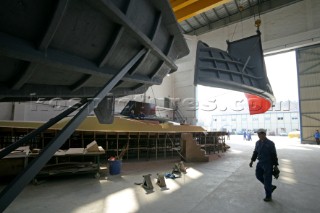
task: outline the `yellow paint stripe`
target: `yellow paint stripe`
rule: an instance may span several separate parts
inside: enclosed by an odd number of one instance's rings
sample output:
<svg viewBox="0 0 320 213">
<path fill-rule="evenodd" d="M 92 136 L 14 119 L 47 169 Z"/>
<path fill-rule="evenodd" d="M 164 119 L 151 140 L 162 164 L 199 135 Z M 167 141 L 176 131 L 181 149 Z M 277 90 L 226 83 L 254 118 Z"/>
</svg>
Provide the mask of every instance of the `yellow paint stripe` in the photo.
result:
<svg viewBox="0 0 320 213">
<path fill-rule="evenodd" d="M 174 12 L 179 23 L 189 18 L 197 15 L 204 12 L 209 10 L 213 8 L 229 2 L 231 0 L 201 0 L 196 2 Z"/>
<path fill-rule="evenodd" d="M 185 7 L 198 1 L 199 0 L 170 0 L 170 1 L 173 11 L 176 11 L 181 9 Z"/>
</svg>

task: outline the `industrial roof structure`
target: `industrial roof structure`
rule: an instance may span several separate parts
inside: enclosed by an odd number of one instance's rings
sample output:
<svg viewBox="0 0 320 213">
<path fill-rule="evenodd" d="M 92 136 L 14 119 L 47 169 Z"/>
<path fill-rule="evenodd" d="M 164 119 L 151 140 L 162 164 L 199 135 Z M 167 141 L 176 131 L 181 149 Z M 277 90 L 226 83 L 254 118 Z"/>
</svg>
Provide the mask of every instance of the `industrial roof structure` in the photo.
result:
<svg viewBox="0 0 320 213">
<path fill-rule="evenodd" d="M 233 24 L 252 17 L 259 18 L 260 14 L 266 13 L 291 4 L 301 1 L 302 0 L 170 0 L 173 9 L 179 22 L 184 34 L 199 35 Z"/>
</svg>

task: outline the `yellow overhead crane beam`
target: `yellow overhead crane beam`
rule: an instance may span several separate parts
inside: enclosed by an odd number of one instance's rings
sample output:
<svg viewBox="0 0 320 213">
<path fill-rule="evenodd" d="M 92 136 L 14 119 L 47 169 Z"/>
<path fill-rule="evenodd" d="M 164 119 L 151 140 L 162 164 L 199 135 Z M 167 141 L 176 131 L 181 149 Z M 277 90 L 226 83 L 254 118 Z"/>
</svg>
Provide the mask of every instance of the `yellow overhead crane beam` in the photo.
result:
<svg viewBox="0 0 320 213">
<path fill-rule="evenodd" d="M 211 9 L 226 3 L 230 1 L 231 0 L 170 0 L 171 5 L 173 10 L 179 23 L 189 18 L 197 15 Z"/>
</svg>

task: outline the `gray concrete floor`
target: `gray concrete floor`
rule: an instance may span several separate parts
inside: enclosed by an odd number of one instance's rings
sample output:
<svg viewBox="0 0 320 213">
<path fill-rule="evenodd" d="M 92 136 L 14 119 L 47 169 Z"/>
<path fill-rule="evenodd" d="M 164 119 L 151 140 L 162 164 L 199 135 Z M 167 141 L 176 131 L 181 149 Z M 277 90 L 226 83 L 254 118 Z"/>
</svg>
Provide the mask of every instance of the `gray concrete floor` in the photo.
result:
<svg viewBox="0 0 320 213">
<path fill-rule="evenodd" d="M 184 163 L 188 168 L 186 173 L 180 178 L 174 179 L 166 179 L 167 188 L 163 189 L 155 184 L 157 173 L 163 173 L 170 172 L 177 159 L 141 162 L 124 162 L 121 174 L 113 176 L 103 175 L 99 180 L 87 175 L 50 179 L 38 185 L 28 185 L 6 210 L 6 213 L 16 212 L 33 213 L 37 212 L 58 213 L 100 213 L 105 212 L 119 213 L 123 212 L 160 213 L 205 213 L 209 212 L 240 213 L 271 212 L 269 213 L 319 212 L 320 206 L 320 146 L 314 145 L 301 145 L 297 139 L 289 139 L 285 137 L 268 137 L 275 142 L 278 154 L 281 173 L 279 179 L 272 182 L 278 187 L 273 194 L 273 201 L 268 203 L 264 202 L 264 188 L 255 178 L 253 169 L 248 166 L 257 136 L 253 136 L 253 141 L 247 142 L 243 141 L 241 136 L 231 136 L 231 140 L 226 142 L 232 147 L 226 152 L 211 156 L 211 161 L 206 163 Z M 143 181 L 142 175 L 151 174 L 154 187 L 153 191 L 147 191 L 135 183 Z"/>
</svg>

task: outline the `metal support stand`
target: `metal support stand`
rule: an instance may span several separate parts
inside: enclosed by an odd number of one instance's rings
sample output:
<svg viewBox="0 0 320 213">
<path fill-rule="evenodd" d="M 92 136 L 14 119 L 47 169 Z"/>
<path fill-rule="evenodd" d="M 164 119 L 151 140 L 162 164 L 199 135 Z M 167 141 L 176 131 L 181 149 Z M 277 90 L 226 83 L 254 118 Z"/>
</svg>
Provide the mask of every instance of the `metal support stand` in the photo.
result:
<svg viewBox="0 0 320 213">
<path fill-rule="evenodd" d="M 147 51 L 143 49 L 136 55 L 108 82 L 106 84 L 97 94 L 93 99 L 86 103 L 82 109 L 75 115 L 51 141 L 43 150 L 36 159 L 35 159 L 0 193 L 0 212 L 3 212 L 23 189 L 36 175 L 50 159 L 54 154 L 65 142 L 72 134 L 74 131 L 81 123 L 107 95 L 111 90 L 123 77 L 137 62 Z"/>
<path fill-rule="evenodd" d="M 151 179 L 151 174 L 147 174 L 149 175 L 143 175 L 144 180 L 142 186 L 144 189 L 149 190 L 153 190 L 154 187 L 153 186 Z"/>
<path fill-rule="evenodd" d="M 181 177 L 182 172 L 181 171 L 179 166 L 178 163 L 175 163 L 172 171 L 172 174 L 176 176 L 174 177 Z"/>
<path fill-rule="evenodd" d="M 163 188 L 161 187 L 166 187 L 166 184 L 165 179 L 163 174 L 157 174 L 157 183 L 159 186 L 159 187 Z"/>
<path fill-rule="evenodd" d="M 178 164 L 179 170 L 184 173 L 188 172 L 185 170 L 187 169 L 184 164 L 183 161 L 180 161 Z"/>
</svg>

